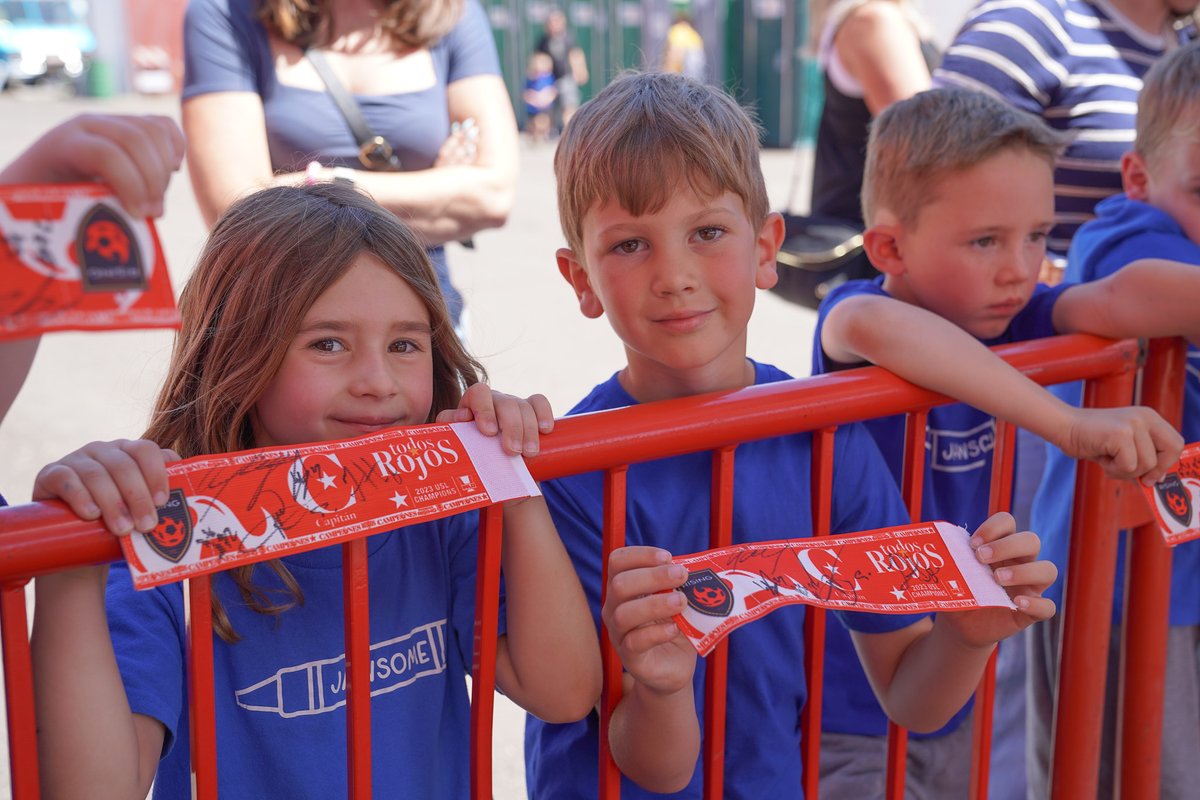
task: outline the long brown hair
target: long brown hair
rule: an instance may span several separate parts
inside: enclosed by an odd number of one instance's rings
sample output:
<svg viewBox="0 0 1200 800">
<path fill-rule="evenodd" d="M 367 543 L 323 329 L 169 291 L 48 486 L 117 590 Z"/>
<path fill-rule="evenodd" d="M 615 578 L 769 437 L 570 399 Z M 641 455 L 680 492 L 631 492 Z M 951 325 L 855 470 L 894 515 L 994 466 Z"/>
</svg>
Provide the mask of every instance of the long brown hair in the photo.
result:
<svg viewBox="0 0 1200 800">
<path fill-rule="evenodd" d="M 272 187 L 247 196 L 229 207 L 217 222 L 180 297 L 181 328 L 177 335 L 166 380 L 158 398 L 145 437 L 186 457 L 255 448 L 250 416 L 261 394 L 273 380 L 306 313 L 319 296 L 351 267 L 361 253 L 369 253 L 391 269 L 413 289 L 428 310 L 432 328 L 433 396 L 429 422 L 441 410 L 457 406 L 465 387 L 484 378 L 484 368 L 466 352 L 455 334 L 434 271 L 421 242 L 397 217 L 354 188 L 336 182 L 297 187 Z M 229 572 L 249 608 L 273 615 L 304 601 L 299 586 L 281 561 L 267 562 L 286 585 L 279 602 L 251 580 L 255 565 L 235 568 Z M 226 642 L 238 639 L 214 594 L 214 627 Z"/>
<path fill-rule="evenodd" d="M 380 25 L 384 34 L 402 48 L 417 48 L 428 47 L 445 36 L 460 21 L 463 10 L 463 0 L 393 0 L 381 3 Z M 332 43 L 336 0 L 261 0 L 258 16 L 265 26 L 285 40 L 303 48 L 310 47 L 320 48 Z"/>
</svg>

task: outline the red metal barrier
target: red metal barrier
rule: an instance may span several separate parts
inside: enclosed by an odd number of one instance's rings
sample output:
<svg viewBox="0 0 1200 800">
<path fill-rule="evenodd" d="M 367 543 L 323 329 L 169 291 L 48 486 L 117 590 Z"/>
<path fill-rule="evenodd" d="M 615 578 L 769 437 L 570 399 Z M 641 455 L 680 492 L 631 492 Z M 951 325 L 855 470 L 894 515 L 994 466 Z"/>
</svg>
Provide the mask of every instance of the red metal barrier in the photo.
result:
<svg viewBox="0 0 1200 800">
<path fill-rule="evenodd" d="M 876 369 L 861 369 L 813 378 L 640 406 L 561 420 L 530 467 L 538 481 L 593 470 L 605 470 L 605 552 L 624 542 L 625 471 L 630 463 L 690 452 L 713 451 L 713 545 L 728 541 L 734 447 L 741 441 L 814 431 L 813 524 L 818 536 L 828 532 L 832 469 L 832 432 L 840 423 L 909 412 L 908 463 L 902 492 L 912 508 L 918 512 L 924 451 L 924 411 L 947 400 Z M 0 610 L 8 691 L 9 738 L 14 797 L 21 800 L 38 796 L 29 647 L 25 632 L 24 583 L 38 574 L 120 558 L 117 542 L 94 523 L 78 520 L 58 504 L 42 503 L 0 510 Z M 1122 504 L 1117 485 L 1091 469 L 1083 469 L 1076 497 L 1076 527 L 1088 529 L 1088 548 L 1072 547 L 1072 581 L 1068 596 L 1062 667 L 1074 676 L 1059 702 L 1060 731 L 1055 738 L 1055 797 L 1084 797 L 1093 794 L 1098 746 L 1093 746 L 1091 721 L 1103 695 L 1103 673 L 1093 669 L 1098 642 L 1107 642 L 1107 614 L 1081 614 L 1113 589 L 1103 569 L 1115 544 L 1117 514 L 1137 515 Z M 1128 402 L 1140 351 L 1136 342 L 1114 342 L 1073 335 L 1006 347 L 1000 354 L 1041 384 L 1089 379 L 1088 401 L 1102 405 Z M 496 640 L 495 620 L 501 531 L 498 509 L 482 513 L 472 713 L 472 796 L 491 798 L 491 726 Z M 370 797 L 369 699 L 365 552 L 344 544 L 347 631 L 349 792 L 354 797 Z M 190 582 L 191 639 L 189 653 L 193 757 L 198 797 L 216 797 L 215 722 L 212 718 L 211 619 L 206 578 Z M 806 793 L 817 797 L 823 614 L 810 612 L 809 703 L 804 715 Z M 723 783 L 724 672 L 717 661 L 709 661 L 706 704 L 705 796 L 721 797 Z M 1011 490 L 1011 433 L 1000 428 L 992 497 L 995 507 L 1002 507 Z M 1146 397 L 1156 403 L 1175 402 L 1167 389 L 1183 369 L 1174 361 L 1148 372 Z M 605 677 L 602 719 L 604 726 L 621 692 L 621 672 L 611 647 L 604 643 Z M 606 729 L 601 736 L 600 797 L 618 797 L 619 778 L 606 751 Z M 1152 694 L 1145 694 L 1141 706 L 1131 702 L 1123 721 L 1126 731 L 1141 731 L 1155 712 Z M 986 797 L 986 734 L 982 730 L 973 769 L 972 796 Z M 903 794 L 903 750 L 897 737 L 889 780 Z M 1160 669 L 1154 662 L 1129 662 L 1128 671 Z M 1125 776 L 1141 782 L 1150 779 L 1125 764 Z M 991 712 L 986 691 L 977 713 L 982 719 Z M 1077 597 L 1087 598 L 1083 606 L 1071 611 Z"/>
</svg>

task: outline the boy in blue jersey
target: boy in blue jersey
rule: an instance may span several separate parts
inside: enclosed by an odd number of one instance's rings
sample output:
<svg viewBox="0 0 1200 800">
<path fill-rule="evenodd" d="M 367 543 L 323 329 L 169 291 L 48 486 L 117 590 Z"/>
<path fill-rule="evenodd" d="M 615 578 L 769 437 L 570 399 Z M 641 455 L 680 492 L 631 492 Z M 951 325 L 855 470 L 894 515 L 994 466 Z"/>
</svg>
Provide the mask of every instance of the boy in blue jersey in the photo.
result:
<svg viewBox="0 0 1200 800">
<path fill-rule="evenodd" d="M 1147 75 L 1138 103 L 1135 146 L 1121 161 L 1124 192 L 1104 200 L 1096 207 L 1097 218 L 1083 225 L 1072 241 L 1065 278 L 1082 282 L 1097 281 L 1146 258 L 1164 258 L 1193 266 L 1200 265 L 1200 138 L 1200 41 L 1178 48 L 1154 66 Z M 1165 689 L 1170 701 L 1164 706 L 1161 780 L 1163 797 L 1192 797 L 1200 780 L 1200 675 L 1197 670 L 1200 634 L 1200 542 L 1188 542 L 1173 549 L 1170 615 Z M 1036 701 L 1031 708 L 1030 749 L 1031 784 L 1045 785 L 1049 765 L 1038 749 L 1049 746 L 1054 680 L 1053 664 L 1057 662 L 1059 630 L 1055 625 L 1030 638 L 1029 689 Z M 1058 488 L 1074 484 L 1075 464 L 1062 451 L 1049 446 L 1044 477 L 1033 506 L 1033 519 L 1045 527 L 1048 548 L 1057 564 L 1065 565 L 1071 515 L 1070 501 Z M 1182 429 L 1186 442 L 1200 441 L 1200 352 L 1192 345 L 1189 349 Z M 1112 786 L 1112 738 L 1107 736 L 1099 785 Z M 1082 396 L 1081 383 L 1053 387 L 1054 394 L 1077 406 Z M 1115 681 L 1119 636 L 1113 633 L 1109 679 Z M 1115 708 L 1106 708 L 1106 729 L 1114 730 Z M 1123 592 L 1113 594 L 1117 613 Z M 1061 586 L 1055 585 L 1054 593 L 1061 597 Z"/>
<path fill-rule="evenodd" d="M 1156 480 L 1177 456 L 1183 440 L 1158 415 L 1145 408 L 1086 410 L 1067 405 L 991 354 L 989 346 L 1078 331 L 1116 337 L 1169 335 L 1200 326 L 1191 308 L 1200 296 L 1200 271 L 1189 284 L 1179 281 L 1180 265 L 1150 262 L 1103 283 L 1049 288 L 1036 282 L 1054 216 L 1053 167 L 1063 139 L 1038 119 L 980 92 L 948 88 L 927 91 L 890 107 L 875 121 L 869 141 L 863 193 L 866 250 L 882 275 L 874 281 L 849 282 L 830 294 L 820 309 L 814 352 L 814 374 L 874 362 L 909 380 L 964 401 L 929 412 L 922 517 L 973 526 L 987 515 L 995 415 L 1057 444 L 1073 457 L 1098 460 L 1113 477 Z M 854 666 L 849 643 L 834 630 L 827 645 L 829 694 L 825 720 L 831 742 L 827 774 L 832 782 L 842 771 L 875 785 L 832 783 L 831 794 L 854 787 L 857 797 L 882 793 L 881 775 L 863 776 L 853 766 L 863 752 L 882 750 L 885 727 L 881 710 L 864 708 L 865 675 Z M 960 714 L 934 738 L 912 744 L 914 780 L 932 796 L 965 796 L 968 766 L 944 769 L 968 750 L 970 734 Z M 867 423 L 898 481 L 900 475 L 904 419 L 892 418 Z M 840 728 L 835 718 L 850 719 L 847 707 L 856 708 L 855 727 Z M 1070 483 L 1058 489 L 1069 497 Z"/>
<path fill-rule="evenodd" d="M 732 99 L 715 89 L 671 73 L 620 76 L 580 109 L 566 130 L 555 155 L 560 217 L 569 248 L 557 252 L 558 268 L 574 288 L 582 313 L 593 318 L 605 315 L 624 344 L 628 363 L 571 411 L 581 413 L 784 380 L 787 374 L 746 358 L 747 325 L 758 290 L 775 282 L 775 254 L 784 234 L 781 217 L 770 213 L 758 155 L 758 128 Z M 611 555 L 604 611 L 600 611 L 603 475 L 594 472 L 549 482 L 542 487 L 596 617 L 602 616 L 625 669 L 622 699 L 615 710 L 609 738 L 612 754 L 625 775 L 622 798 L 699 797 L 703 663 L 669 617 L 682 608 L 686 569 L 669 564 L 669 556 L 708 549 L 711 455 L 699 453 L 630 466 L 627 479 L 626 544 Z M 968 698 L 996 641 L 1054 613 L 1039 591 L 1055 574 L 1037 559 L 1037 536 L 1017 531 L 1010 515 L 998 515 L 980 525 L 972 540 L 1020 610 L 910 616 L 838 614 L 855 637 L 884 706 L 905 724 L 928 730 L 941 726 Z M 768 615 L 730 634 L 724 794 L 725 798 L 802 798 L 800 716 L 805 699 L 802 607 Z M 740 444 L 735 461 L 732 534 L 735 542 L 811 536 L 811 436 L 801 434 Z M 845 425 L 836 431 L 831 522 L 835 533 L 903 523 L 907 516 L 879 451 L 861 425 Z M 529 718 L 526 731 L 527 781 L 532 798 L 594 798 L 597 789 L 598 719 L 595 713 L 576 725 L 553 725 Z"/>
</svg>

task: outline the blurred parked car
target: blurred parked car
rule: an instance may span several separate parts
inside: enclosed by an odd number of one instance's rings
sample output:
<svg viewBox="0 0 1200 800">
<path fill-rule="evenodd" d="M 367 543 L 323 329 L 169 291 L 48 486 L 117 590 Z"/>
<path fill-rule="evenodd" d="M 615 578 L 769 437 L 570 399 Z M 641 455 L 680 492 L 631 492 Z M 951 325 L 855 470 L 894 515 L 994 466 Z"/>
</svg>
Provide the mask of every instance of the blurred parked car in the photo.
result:
<svg viewBox="0 0 1200 800">
<path fill-rule="evenodd" d="M 87 0 L 0 0 L 0 88 L 6 88 L 16 82 L 27 83 L 56 80 L 68 82 L 81 89 L 97 45 L 95 37 L 87 21 Z"/>
</svg>

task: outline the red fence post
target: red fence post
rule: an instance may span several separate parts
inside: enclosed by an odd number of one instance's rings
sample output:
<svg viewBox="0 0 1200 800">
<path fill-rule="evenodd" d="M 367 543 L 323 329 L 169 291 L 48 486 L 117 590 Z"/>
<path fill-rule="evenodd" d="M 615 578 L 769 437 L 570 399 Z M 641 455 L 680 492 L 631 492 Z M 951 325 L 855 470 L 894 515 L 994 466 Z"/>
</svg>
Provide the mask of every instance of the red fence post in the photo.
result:
<svg viewBox="0 0 1200 800">
<path fill-rule="evenodd" d="M 997 646 L 989 658 L 975 696 L 972 737 L 972 756 L 968 791 L 970 800 L 987 800 L 989 789 L 991 743 L 994 715 L 994 701 L 998 652 Z M 998 419 L 995 424 L 995 441 L 992 460 L 992 470 L 989 501 L 989 515 L 1010 510 L 1012 495 L 1016 428 Z"/>
<path fill-rule="evenodd" d="M 359 538 L 342 545 L 344 613 L 345 661 L 347 681 L 347 731 L 348 791 L 351 798 L 369 800 L 372 796 L 372 774 L 370 708 L 370 677 L 371 671 L 369 617 L 369 595 L 367 538 Z"/>
<path fill-rule="evenodd" d="M 14 800 L 38 800 L 40 793 L 35 712 L 30 644 L 27 636 L 28 624 L 25 597 L 26 580 L 4 582 L 0 590 L 0 634 L 3 638 L 3 659 L 11 787 Z"/>
<path fill-rule="evenodd" d="M 217 800 L 217 777 L 215 700 L 213 670 L 213 640 L 211 593 L 211 579 L 208 575 L 191 579 L 187 582 L 188 658 L 187 667 L 188 679 L 191 758 L 195 800 Z"/>
<path fill-rule="evenodd" d="M 1054 800 L 1074 800 L 1096 796 L 1100 754 L 1107 658 L 1111 628 L 1111 610 L 1118 535 L 1117 520 L 1119 508 L 1116 482 L 1107 478 L 1095 462 L 1079 462 L 1074 499 L 1063 613 L 1063 630 L 1059 666 L 1058 695 L 1052 735 L 1051 795 Z M 1111 407 L 1130 403 L 1135 374 L 1133 369 L 1110 377 L 1086 382 L 1083 404 L 1087 407 Z M 1070 674 L 1070 681 L 1062 681 L 1060 676 Z"/>
<path fill-rule="evenodd" d="M 723 796 L 725 731 L 728 666 L 727 638 L 705 660 L 705 690 L 703 751 L 704 783 L 703 797 L 707 800 L 720 800 Z M 724 547 L 732 543 L 733 484 L 735 446 L 725 446 L 713 452 L 710 512 L 710 548 Z"/>
<path fill-rule="evenodd" d="M 1119 757 L 1115 766 L 1115 782 L 1120 798 L 1158 797 L 1160 788 L 1161 751 L 1167 640 L 1169 621 L 1172 556 L 1156 524 L 1152 521 L 1134 529 L 1130 537 L 1122 644 L 1120 687 L 1121 700 L 1118 704 L 1118 739 Z M 1186 343 L 1180 339 L 1152 340 L 1142 379 L 1142 403 L 1154 408 L 1178 429 L 1182 421 L 1187 351 Z M 1124 491 L 1136 493 L 1136 487 L 1128 486 Z"/>
<path fill-rule="evenodd" d="M 801 715 L 803 783 L 805 797 L 811 800 L 818 800 L 819 793 L 821 729 L 823 698 L 824 654 L 826 610 L 815 607 L 807 608 L 804 631 L 805 641 L 805 665 L 808 697 Z M 829 536 L 831 527 L 832 479 L 835 436 L 836 428 L 824 428 L 812 433 L 811 500 L 813 537 Z"/>
<path fill-rule="evenodd" d="M 908 413 L 906 421 L 903 470 L 901 480 L 901 493 L 911 520 L 921 520 L 922 514 L 925 453 L 928 418 L 927 410 Z M 902 800 L 905 794 L 908 731 L 889 719 L 887 729 L 887 739 L 885 773 L 885 796 L 887 800 Z"/>
<path fill-rule="evenodd" d="M 492 505 L 481 510 L 478 548 L 474 656 L 472 673 L 471 712 L 471 753 L 470 796 L 476 800 L 492 800 L 492 740 L 501 558 L 502 548 L 502 505 Z"/>
<path fill-rule="evenodd" d="M 608 742 L 609 727 L 612 714 L 622 695 L 622 667 L 618 656 L 602 624 L 600 640 L 603 674 L 599 733 L 599 797 L 605 800 L 617 800 L 620 796 L 620 773 L 612 758 Z M 602 573 L 601 606 L 604 602 L 608 581 L 608 553 L 625 544 L 626 500 L 625 483 L 628 467 L 621 465 L 606 472 L 604 482 L 604 516 L 602 538 Z"/>
</svg>

